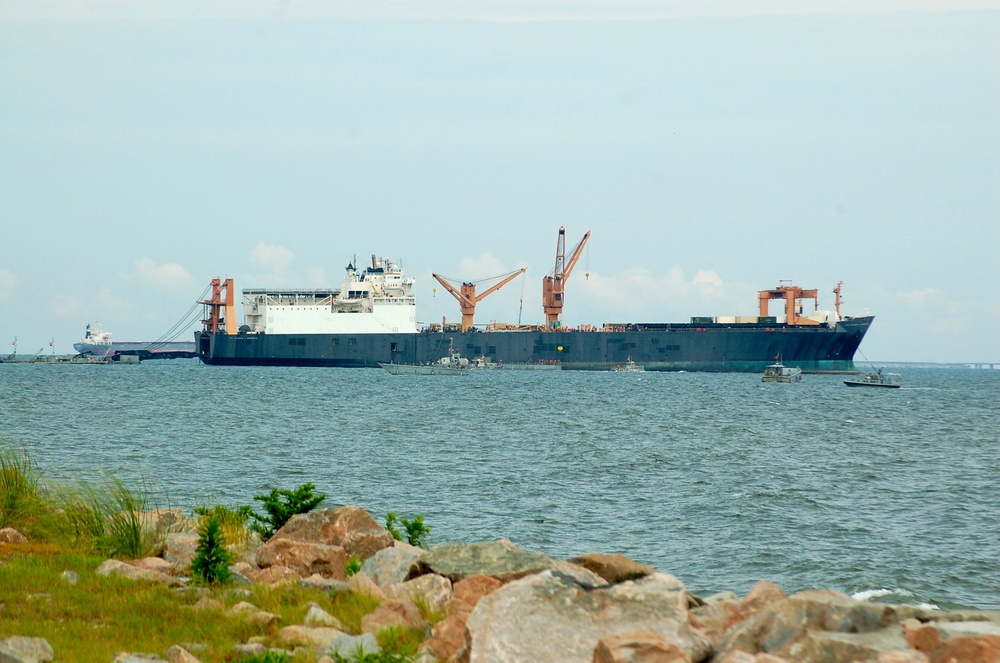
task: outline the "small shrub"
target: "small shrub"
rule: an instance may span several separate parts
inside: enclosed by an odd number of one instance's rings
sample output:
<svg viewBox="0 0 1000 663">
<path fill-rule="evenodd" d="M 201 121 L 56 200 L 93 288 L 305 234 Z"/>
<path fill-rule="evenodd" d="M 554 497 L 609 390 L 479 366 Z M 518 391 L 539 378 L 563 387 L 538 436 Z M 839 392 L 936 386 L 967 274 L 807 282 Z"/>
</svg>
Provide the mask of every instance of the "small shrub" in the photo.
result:
<svg viewBox="0 0 1000 663">
<path fill-rule="evenodd" d="M 227 584 L 231 579 L 231 573 L 229 567 L 233 560 L 233 554 L 225 548 L 225 540 L 219 519 L 212 515 L 208 515 L 204 520 L 198 531 L 199 537 L 196 553 L 191 565 L 192 575 L 196 582 L 204 584 Z"/>
<path fill-rule="evenodd" d="M 306 483 L 293 490 L 273 488 L 269 494 L 255 496 L 254 499 L 262 502 L 266 515 L 260 515 L 253 512 L 249 514 L 255 521 L 251 526 L 252 530 L 258 532 L 264 540 L 270 539 L 292 516 L 311 511 L 327 498 L 325 494 L 313 495 L 315 487 L 312 483 Z"/>
<path fill-rule="evenodd" d="M 245 505 L 234 509 L 220 505 L 215 505 L 211 507 L 195 507 L 193 511 L 195 515 L 199 516 L 199 520 L 209 517 L 213 517 L 217 519 L 226 542 L 245 547 L 250 541 L 250 532 L 248 524 L 252 514 L 252 508 Z"/>
<path fill-rule="evenodd" d="M 393 512 L 387 512 L 385 519 L 385 527 L 395 540 L 402 541 L 402 535 L 399 529 L 394 526 L 399 522 L 397 515 Z"/>
<path fill-rule="evenodd" d="M 352 556 L 347 561 L 345 565 L 345 574 L 349 577 L 354 575 L 360 571 L 362 567 L 362 560 L 360 556 Z"/>
<path fill-rule="evenodd" d="M 403 540 L 402 532 L 396 527 L 397 523 L 402 525 L 406 532 L 406 540 L 409 544 L 420 547 L 426 547 L 426 538 L 431 532 L 432 528 L 424 523 L 424 514 L 417 515 L 411 520 L 404 518 L 400 518 L 393 512 L 388 512 L 385 521 L 385 527 L 396 540 Z"/>
</svg>

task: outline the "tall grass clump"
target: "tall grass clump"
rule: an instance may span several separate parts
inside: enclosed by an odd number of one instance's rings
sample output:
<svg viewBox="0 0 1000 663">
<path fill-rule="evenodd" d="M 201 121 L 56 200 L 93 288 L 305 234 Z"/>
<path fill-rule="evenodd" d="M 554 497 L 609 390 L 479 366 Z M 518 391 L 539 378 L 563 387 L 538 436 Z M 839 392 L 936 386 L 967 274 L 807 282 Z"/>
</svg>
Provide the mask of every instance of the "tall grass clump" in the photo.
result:
<svg viewBox="0 0 1000 663">
<path fill-rule="evenodd" d="M 66 520 L 67 530 L 74 546 L 107 556 L 123 559 L 136 559 L 154 554 L 156 545 L 156 534 L 147 524 L 145 513 L 156 508 L 152 494 L 145 480 L 140 482 L 139 488 L 133 489 L 120 479 L 109 474 L 98 485 L 82 481 L 78 487 L 61 488 L 58 492 L 59 510 Z"/>
<path fill-rule="evenodd" d="M 18 529 L 29 529 L 37 521 L 40 508 L 45 504 L 41 492 L 40 474 L 36 465 L 22 448 L 0 441 L 0 529 L 11 527 Z"/>
</svg>

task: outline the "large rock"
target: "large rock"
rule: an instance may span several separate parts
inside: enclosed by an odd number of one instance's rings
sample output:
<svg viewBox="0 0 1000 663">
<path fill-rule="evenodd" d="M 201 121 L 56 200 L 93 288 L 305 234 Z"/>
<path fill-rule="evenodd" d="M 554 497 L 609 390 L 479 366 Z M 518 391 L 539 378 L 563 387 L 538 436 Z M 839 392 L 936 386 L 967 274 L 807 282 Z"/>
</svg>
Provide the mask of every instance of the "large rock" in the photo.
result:
<svg viewBox="0 0 1000 663">
<path fill-rule="evenodd" d="M 454 583 L 475 575 L 491 576 L 505 582 L 547 570 L 551 570 L 575 576 L 582 582 L 601 584 L 607 583 L 600 576 L 572 563 L 554 559 L 543 554 L 524 551 L 505 538 L 493 541 L 468 544 L 446 544 L 434 547 L 419 558 L 412 576 L 430 572 L 447 577 Z"/>
<path fill-rule="evenodd" d="M 382 587 L 403 582 L 409 577 L 412 568 L 424 551 L 421 549 L 410 546 L 406 548 L 398 546 L 391 546 L 380 550 L 366 560 L 361 567 L 361 571 L 365 573 L 377 584 Z"/>
<path fill-rule="evenodd" d="M 275 538 L 271 539 L 257 551 L 256 562 L 263 569 L 273 566 L 283 566 L 291 569 L 302 577 L 307 577 L 314 574 L 338 580 L 347 580 L 346 565 L 348 556 L 344 548 L 338 545 L 309 542 L 288 538 Z"/>
<path fill-rule="evenodd" d="M 27 543 L 28 539 L 20 532 L 13 528 L 8 527 L 6 528 L 0 529 L 0 543 L 12 544 Z"/>
<path fill-rule="evenodd" d="M 353 506 L 346 506 L 333 509 L 319 510 L 293 516 L 270 540 L 282 539 L 342 547 L 348 557 L 359 556 L 365 561 L 380 550 L 392 546 L 394 541 L 392 535 L 375 521 L 369 513 L 359 507 Z"/>
<path fill-rule="evenodd" d="M 172 587 L 179 587 L 184 585 L 183 581 L 175 577 L 155 571 L 139 568 L 115 559 L 109 559 L 102 563 L 95 571 L 97 575 L 104 576 L 110 576 L 114 575 L 135 580 L 142 580 L 160 583 Z"/>
<path fill-rule="evenodd" d="M 40 663 L 54 660 L 54 653 L 50 644 L 44 638 L 19 636 L 11 636 L 0 641 L 0 663 Z"/>
<path fill-rule="evenodd" d="M 529 661 L 540 663 L 548 661 L 591 663 L 597 643 L 604 637 L 634 631 L 642 631 L 662 636 L 666 642 L 676 645 L 691 661 L 701 661 L 710 654 L 710 642 L 688 625 L 687 593 L 683 584 L 673 576 L 656 573 L 639 580 L 598 587 L 585 586 L 558 572 L 544 571 L 510 583 L 482 598 L 470 616 L 466 625 L 470 638 L 470 663 L 499 663 Z"/>
<path fill-rule="evenodd" d="M 446 607 L 453 596 L 452 582 L 445 577 L 434 574 L 425 574 L 414 579 L 385 587 L 386 596 L 391 599 L 407 599 L 418 605 L 423 604 L 429 611 L 442 614 L 446 611 Z"/>
<path fill-rule="evenodd" d="M 834 590 L 809 590 L 781 599 L 772 591 L 768 589 L 769 598 L 756 606 L 740 605 L 749 610 L 757 610 L 750 617 L 728 629 L 715 645 L 719 658 L 737 650 L 752 654 L 767 653 L 800 662 L 874 661 L 887 652 L 907 649 L 908 645 L 893 608 L 886 605 L 862 602 Z"/>
<path fill-rule="evenodd" d="M 188 571 L 195 556 L 199 540 L 198 534 L 187 532 L 169 533 L 165 536 L 164 548 L 162 558 L 173 565 L 178 573 L 184 573 Z"/>
<path fill-rule="evenodd" d="M 670 643 L 660 634 L 638 631 L 603 637 L 598 643 L 594 651 L 593 663 L 690 663 L 690 659 L 677 645 Z"/>
<path fill-rule="evenodd" d="M 642 578 L 657 571 L 653 568 L 634 561 L 624 555 L 616 554 L 611 555 L 595 553 L 590 553 L 567 560 L 577 565 L 584 567 L 600 576 L 610 583 L 615 583 Z"/>
</svg>

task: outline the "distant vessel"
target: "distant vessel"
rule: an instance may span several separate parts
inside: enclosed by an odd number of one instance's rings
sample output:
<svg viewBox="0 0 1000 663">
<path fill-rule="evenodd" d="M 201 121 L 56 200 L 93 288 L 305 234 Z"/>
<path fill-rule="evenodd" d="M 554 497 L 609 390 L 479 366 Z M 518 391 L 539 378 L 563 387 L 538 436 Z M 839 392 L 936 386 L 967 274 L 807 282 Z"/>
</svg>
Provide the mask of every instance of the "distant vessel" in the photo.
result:
<svg viewBox="0 0 1000 663">
<path fill-rule="evenodd" d="M 867 373 L 856 379 L 843 381 L 847 386 L 856 387 L 901 388 L 901 379 L 898 373 L 885 373 L 880 369 L 876 369 L 875 373 Z"/>
<path fill-rule="evenodd" d="M 392 375 L 469 375 L 471 366 L 469 359 L 463 358 L 454 348 L 449 348 L 449 354 L 434 362 L 423 364 L 408 364 L 382 363 L 378 364 Z"/>
<path fill-rule="evenodd" d="M 466 292 L 459 292 L 463 317 L 462 325 L 441 323 L 418 328 L 413 278 L 407 276 L 400 265 L 374 255 L 368 267 L 351 262 L 339 288 L 317 289 L 276 288 L 243 290 L 243 323 L 237 322 L 234 280 L 213 279 L 211 298 L 200 303 L 205 305 L 204 330 L 195 333 L 198 357 L 208 365 L 375 367 L 385 364 L 424 364 L 442 357 L 450 339 L 466 357 L 488 356 L 506 369 L 556 367 L 562 370 L 609 370 L 631 359 L 648 371 L 728 371 L 759 372 L 767 366 L 766 358 L 781 354 L 791 364 L 806 372 L 857 373 L 853 358 L 874 317 L 848 317 L 840 314 L 840 284 L 835 288 L 836 310 L 818 311 L 818 290 L 786 285 L 758 292 L 759 316 L 691 317 L 689 322 L 665 323 L 616 322 L 567 328 L 557 320 L 565 300 L 565 282 L 584 242 L 566 259 L 563 247 L 564 228 L 560 228 L 555 275 L 542 278 L 545 325 L 495 323 L 476 329 L 471 322 L 474 305 L 486 292 L 473 296 L 473 283 L 464 284 Z M 783 301 L 783 315 L 769 315 L 770 300 Z M 816 311 L 803 312 L 803 300 L 816 300 Z"/>
<path fill-rule="evenodd" d="M 81 355 L 96 357 L 113 357 L 117 355 L 135 355 L 142 359 L 165 358 L 193 358 L 197 355 L 195 342 L 187 341 L 161 342 L 112 342 L 111 333 L 101 328 L 99 323 L 86 325 L 85 336 L 72 346 Z"/>
<path fill-rule="evenodd" d="M 644 372 L 644 367 L 638 364 L 629 356 L 624 364 L 617 364 L 612 366 L 611 371 L 624 372 Z"/>
<path fill-rule="evenodd" d="M 800 368 L 786 366 L 781 363 L 780 358 L 776 362 L 767 366 L 762 377 L 762 382 L 787 383 L 802 381 L 802 372 Z"/>
</svg>

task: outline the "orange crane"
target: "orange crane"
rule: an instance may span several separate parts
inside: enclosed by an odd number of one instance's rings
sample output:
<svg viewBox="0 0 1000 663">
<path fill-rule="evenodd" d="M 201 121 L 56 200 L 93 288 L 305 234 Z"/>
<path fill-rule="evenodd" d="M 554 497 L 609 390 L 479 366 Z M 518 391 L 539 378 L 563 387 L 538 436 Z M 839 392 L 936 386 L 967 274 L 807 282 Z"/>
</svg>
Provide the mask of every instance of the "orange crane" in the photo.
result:
<svg viewBox="0 0 1000 663">
<path fill-rule="evenodd" d="M 492 277 L 476 282 L 463 282 L 459 289 L 452 285 L 448 279 L 435 273 L 431 275 L 458 300 L 462 314 L 462 332 L 473 329 L 476 304 L 487 296 L 495 292 L 518 276 L 524 273 L 528 268 L 523 268 L 509 274 Z M 476 291 L 476 284 L 485 281 L 491 281 L 500 278 L 502 280 L 477 296 Z"/>
<path fill-rule="evenodd" d="M 794 285 L 780 286 L 774 289 L 759 291 L 759 300 L 760 316 L 768 316 L 768 307 L 770 299 L 785 299 L 785 312 L 788 325 L 818 325 L 822 323 L 803 316 L 800 303 L 798 307 L 800 310 L 796 311 L 797 300 L 804 299 L 814 299 L 815 306 L 818 310 L 818 289 L 806 290 Z"/>
<path fill-rule="evenodd" d="M 543 310 L 546 316 L 546 328 L 551 329 L 558 326 L 558 319 L 563 307 L 565 285 L 590 236 L 590 231 L 587 232 L 573 250 L 569 258 L 565 258 L 565 227 L 559 227 L 555 267 L 552 274 L 543 278 L 542 291 Z"/>
<path fill-rule="evenodd" d="M 212 299 L 197 302 L 206 306 L 206 318 L 202 320 L 204 331 L 216 333 L 222 329 L 228 334 L 233 335 L 237 333 L 236 327 L 234 282 L 231 278 L 223 281 L 218 278 L 211 280 Z"/>
</svg>

